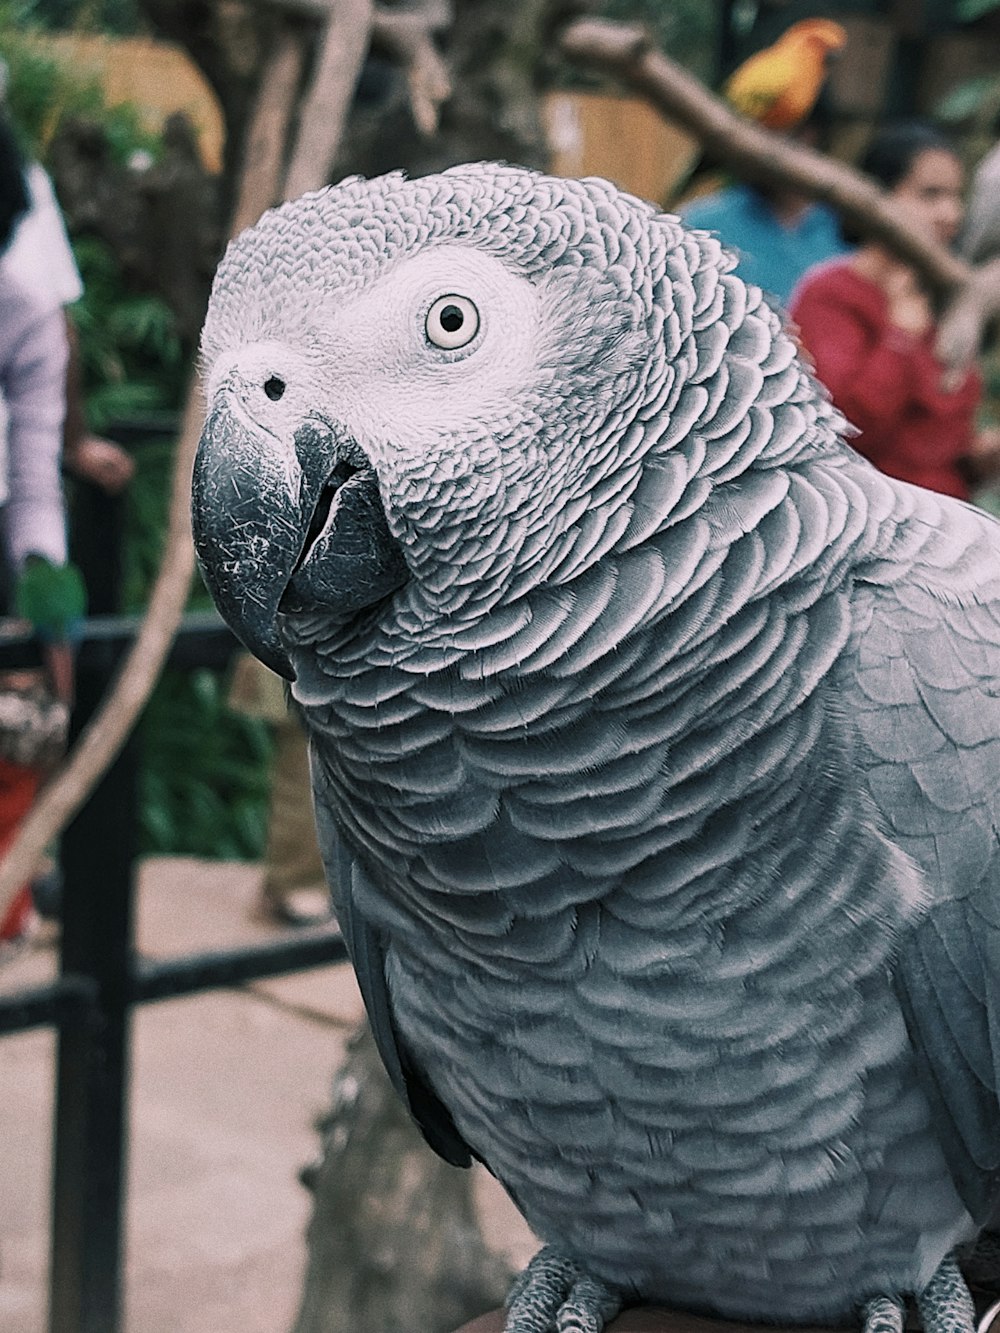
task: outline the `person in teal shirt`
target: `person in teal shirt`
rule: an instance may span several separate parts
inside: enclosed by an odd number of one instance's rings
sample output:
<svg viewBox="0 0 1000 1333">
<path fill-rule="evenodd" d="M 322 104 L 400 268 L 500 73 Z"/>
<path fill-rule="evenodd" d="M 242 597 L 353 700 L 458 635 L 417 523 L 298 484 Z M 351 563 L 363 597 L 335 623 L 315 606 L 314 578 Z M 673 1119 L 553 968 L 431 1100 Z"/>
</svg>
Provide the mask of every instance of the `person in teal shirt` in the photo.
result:
<svg viewBox="0 0 1000 1333">
<path fill-rule="evenodd" d="M 799 278 L 812 266 L 848 251 L 835 212 L 792 191 L 772 191 L 740 183 L 695 200 L 681 210 L 682 220 L 690 226 L 715 232 L 724 244 L 739 256 L 736 272 L 746 281 L 760 286 L 767 295 L 786 305 Z"/>
</svg>

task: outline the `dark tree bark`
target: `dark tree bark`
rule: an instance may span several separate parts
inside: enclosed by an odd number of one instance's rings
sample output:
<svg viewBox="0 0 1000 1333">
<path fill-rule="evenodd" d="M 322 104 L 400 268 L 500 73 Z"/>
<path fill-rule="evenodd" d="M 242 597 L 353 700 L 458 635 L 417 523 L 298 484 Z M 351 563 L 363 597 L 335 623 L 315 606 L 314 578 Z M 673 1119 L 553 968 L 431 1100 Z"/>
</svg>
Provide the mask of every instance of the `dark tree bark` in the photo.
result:
<svg viewBox="0 0 1000 1333">
<path fill-rule="evenodd" d="M 539 109 L 538 84 L 540 68 L 559 9 L 551 0 L 521 0 L 517 3 L 498 3 L 494 0 L 462 0 L 454 6 L 454 20 L 437 35 L 450 73 L 451 96 L 442 104 L 435 134 L 425 135 L 416 123 L 405 72 L 398 67 L 377 30 L 332 177 L 356 173 L 372 176 L 402 167 L 415 176 L 439 171 L 460 163 L 485 159 L 503 160 L 544 168 L 548 156 Z"/>
<path fill-rule="evenodd" d="M 449 1166 L 430 1151 L 388 1085 L 367 1024 L 352 1037 L 347 1060 L 336 1076 L 332 1110 L 323 1124 L 322 1161 L 310 1181 L 317 1200 L 308 1235 L 309 1259 L 303 1301 L 293 1333 L 447 1333 L 502 1301 L 510 1276 L 504 1264 L 483 1246 L 469 1185 L 471 1173 Z"/>
<path fill-rule="evenodd" d="M 178 44 L 186 51 L 205 76 L 219 100 L 225 126 L 223 189 L 227 204 L 232 199 L 242 165 L 247 133 L 264 66 L 270 53 L 281 42 L 284 29 L 290 24 L 303 32 L 303 39 L 315 31 L 315 22 L 289 16 L 273 7 L 247 0 L 140 0 L 140 7 L 156 33 Z"/>
<path fill-rule="evenodd" d="M 137 290 L 157 293 L 174 313 L 180 335 L 189 349 L 195 347 L 203 320 L 211 281 L 225 239 L 221 183 L 202 166 L 192 126 L 184 115 L 173 115 L 165 125 L 162 160 L 144 170 L 130 168 L 115 160 L 105 131 L 99 124 L 77 118 L 62 122 L 50 146 L 49 163 L 68 226 L 73 234 L 90 233 L 98 236 L 114 251 L 127 282 Z"/>
</svg>

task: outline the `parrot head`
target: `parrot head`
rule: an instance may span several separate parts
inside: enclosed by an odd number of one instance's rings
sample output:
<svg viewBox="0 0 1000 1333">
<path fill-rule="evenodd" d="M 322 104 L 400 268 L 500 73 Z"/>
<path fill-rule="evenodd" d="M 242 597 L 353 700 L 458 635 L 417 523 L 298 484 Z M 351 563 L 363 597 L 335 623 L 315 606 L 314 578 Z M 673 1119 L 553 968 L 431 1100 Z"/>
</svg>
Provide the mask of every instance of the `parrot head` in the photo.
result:
<svg viewBox="0 0 1000 1333">
<path fill-rule="evenodd" d="M 701 421 L 707 438 L 722 416 L 744 416 L 763 379 L 751 349 L 727 370 L 727 403 L 708 386 L 723 360 L 729 328 L 743 320 L 748 298 L 721 246 L 602 181 L 570 182 L 495 164 L 475 164 L 410 182 L 399 173 L 369 181 L 354 179 L 273 210 L 230 246 L 215 278 L 202 344 L 208 410 L 195 467 L 192 517 L 201 570 L 221 612 L 253 653 L 291 679 L 295 644 L 354 633 L 390 614 L 399 634 L 451 636 L 540 583 L 566 581 L 623 538 L 647 454 L 666 451 Z M 770 346 L 777 319 L 760 307 L 758 349 Z"/>
<path fill-rule="evenodd" d="M 802 50 L 811 49 L 821 53 L 825 56 L 840 51 L 847 43 L 847 32 L 842 25 L 832 20 L 819 18 L 802 19 L 788 28 L 780 40 L 781 44 Z"/>
</svg>

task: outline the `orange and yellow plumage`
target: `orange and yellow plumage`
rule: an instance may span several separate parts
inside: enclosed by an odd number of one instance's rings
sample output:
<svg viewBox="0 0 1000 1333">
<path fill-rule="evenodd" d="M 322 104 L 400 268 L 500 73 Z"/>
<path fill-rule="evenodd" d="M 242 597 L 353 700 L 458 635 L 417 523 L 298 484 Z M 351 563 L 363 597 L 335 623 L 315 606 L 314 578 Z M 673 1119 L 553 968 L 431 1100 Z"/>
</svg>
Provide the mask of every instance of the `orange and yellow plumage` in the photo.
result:
<svg viewBox="0 0 1000 1333">
<path fill-rule="evenodd" d="M 814 107 L 826 76 L 826 64 L 829 54 L 845 46 L 847 35 L 842 25 L 827 19 L 805 19 L 791 26 L 776 43 L 750 57 L 731 75 L 723 90 L 727 99 L 735 109 L 769 129 L 788 130 L 801 123 Z"/>
</svg>

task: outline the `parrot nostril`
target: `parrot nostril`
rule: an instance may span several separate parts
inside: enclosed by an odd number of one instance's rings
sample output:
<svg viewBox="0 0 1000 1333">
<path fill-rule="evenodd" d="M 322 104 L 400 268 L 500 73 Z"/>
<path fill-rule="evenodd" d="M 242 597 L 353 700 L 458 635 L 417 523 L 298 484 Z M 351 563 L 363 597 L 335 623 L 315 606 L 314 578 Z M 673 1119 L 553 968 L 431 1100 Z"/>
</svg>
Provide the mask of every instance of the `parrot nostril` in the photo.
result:
<svg viewBox="0 0 1000 1333">
<path fill-rule="evenodd" d="M 263 385 L 265 393 L 270 400 L 275 401 L 280 400 L 284 393 L 286 386 L 283 380 L 275 376 L 270 376 Z"/>
</svg>

